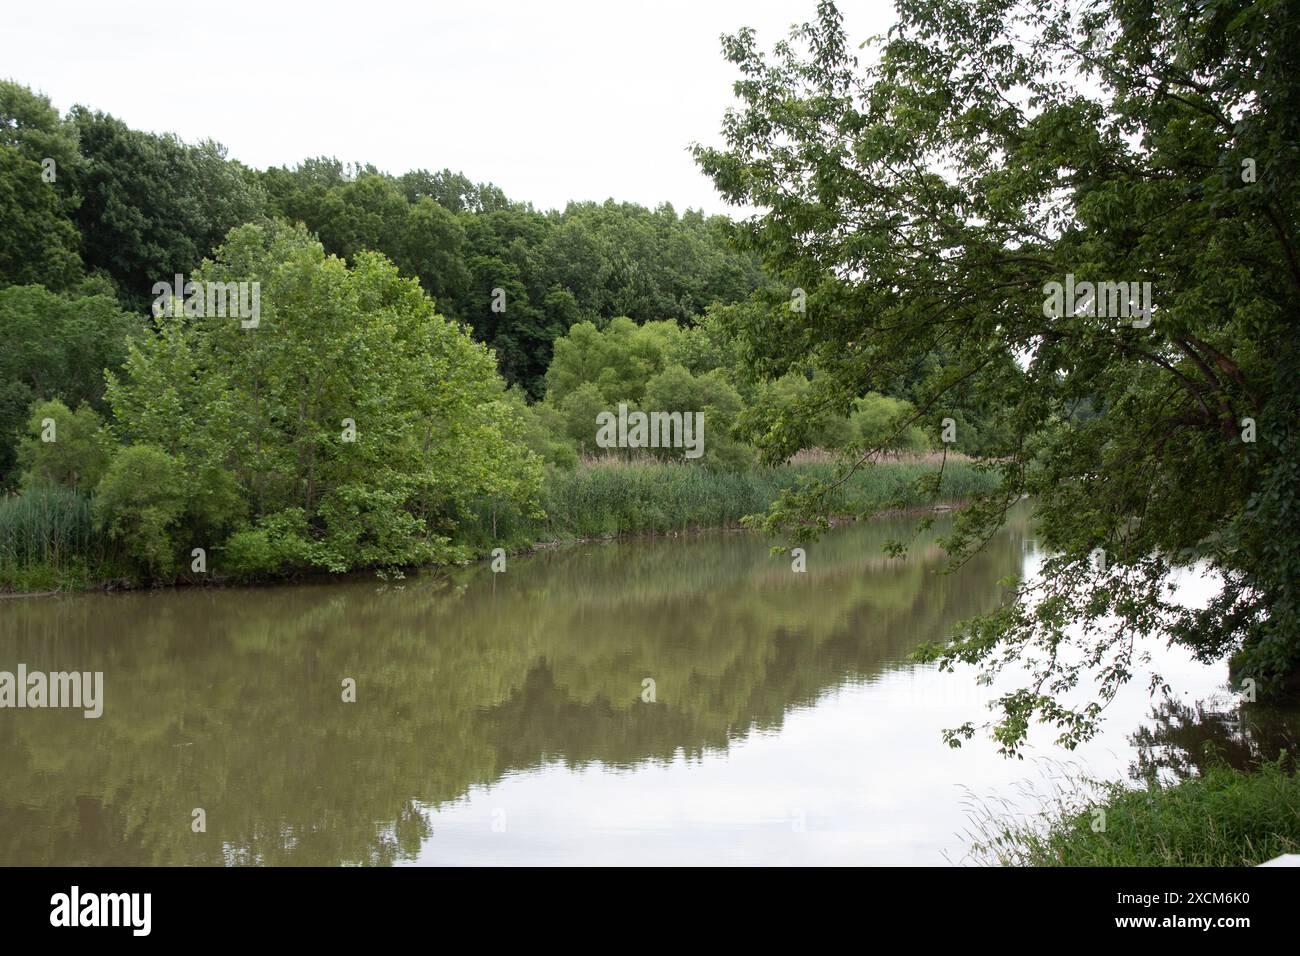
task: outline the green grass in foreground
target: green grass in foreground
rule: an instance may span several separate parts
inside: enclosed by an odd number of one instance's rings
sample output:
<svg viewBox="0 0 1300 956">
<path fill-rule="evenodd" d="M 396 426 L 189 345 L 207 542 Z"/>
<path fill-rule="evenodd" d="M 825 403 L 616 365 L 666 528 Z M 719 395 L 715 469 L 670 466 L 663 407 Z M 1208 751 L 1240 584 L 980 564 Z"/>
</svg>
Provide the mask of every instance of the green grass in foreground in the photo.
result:
<svg viewBox="0 0 1300 956">
<path fill-rule="evenodd" d="M 983 862 L 1014 866 L 1141 867 L 1172 866 L 1255 866 L 1281 854 L 1300 852 L 1300 778 L 1276 765 L 1266 765 L 1255 773 L 1219 766 L 1180 783 L 1133 790 L 1119 783 L 1104 785 L 1100 803 L 1060 815 L 1045 831 L 1026 825 L 1005 826 L 995 833 L 985 822 L 984 837 L 972 847 L 972 856 Z M 1094 830 L 1098 809 L 1104 810 L 1104 829 Z"/>
</svg>

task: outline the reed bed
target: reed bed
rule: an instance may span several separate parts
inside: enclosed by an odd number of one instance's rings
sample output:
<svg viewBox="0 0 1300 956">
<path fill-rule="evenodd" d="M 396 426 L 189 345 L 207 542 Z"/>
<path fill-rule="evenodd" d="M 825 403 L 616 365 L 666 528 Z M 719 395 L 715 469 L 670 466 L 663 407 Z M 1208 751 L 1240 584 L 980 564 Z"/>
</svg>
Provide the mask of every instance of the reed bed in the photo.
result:
<svg viewBox="0 0 1300 956">
<path fill-rule="evenodd" d="M 574 471 L 550 470 L 541 491 L 545 519 L 530 519 L 518 514 L 495 513 L 495 534 L 489 508 L 463 520 L 461 528 L 467 542 L 478 549 L 494 541 L 509 547 L 541 540 L 569 540 L 735 526 L 746 515 L 763 512 L 783 489 L 794 487 L 805 477 L 828 481 L 835 477 L 835 463 L 815 460 L 735 472 L 709 469 L 691 464 L 644 460 L 632 461 L 612 459 L 585 459 Z M 828 500 L 833 513 L 860 515 L 897 507 L 919 507 L 969 498 L 996 488 L 997 476 L 977 469 L 969 461 L 948 459 L 944 467 L 942 486 L 937 495 L 917 488 L 918 479 L 935 473 L 939 463 L 925 459 L 881 461 L 856 473 Z"/>
<path fill-rule="evenodd" d="M 44 486 L 30 489 L 19 495 L 0 496 L 0 589 L 29 590 L 75 586 L 88 578 L 94 579 L 112 556 L 112 549 L 94 521 L 89 495 L 59 486 Z"/>
</svg>

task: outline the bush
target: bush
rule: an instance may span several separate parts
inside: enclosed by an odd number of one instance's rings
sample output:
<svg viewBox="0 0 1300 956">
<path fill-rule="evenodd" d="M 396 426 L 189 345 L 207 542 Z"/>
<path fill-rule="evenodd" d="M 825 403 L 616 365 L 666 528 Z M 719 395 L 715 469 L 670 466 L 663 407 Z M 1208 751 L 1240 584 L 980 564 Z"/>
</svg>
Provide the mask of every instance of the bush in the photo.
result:
<svg viewBox="0 0 1300 956">
<path fill-rule="evenodd" d="M 228 539 L 222 549 L 222 571 L 231 577 L 240 580 L 253 580 L 264 577 L 280 575 L 309 566 L 312 560 L 305 514 L 302 509 L 286 509 L 285 511 L 262 519 L 257 527 L 238 531 Z"/>
<path fill-rule="evenodd" d="M 111 539 L 123 541 L 126 555 L 140 563 L 152 575 L 175 571 L 178 546 L 175 536 L 186 512 L 186 475 L 181 463 L 157 446 L 138 445 L 124 448 L 115 456 L 99 486 L 94 505 L 94 516 Z"/>
<path fill-rule="evenodd" d="M 928 450 L 929 442 L 924 432 L 914 425 L 908 427 L 895 437 L 891 438 L 903 422 L 914 413 L 913 405 L 906 401 L 872 392 L 855 402 L 855 409 L 849 419 L 857 446 L 864 448 L 872 448 L 883 445 L 887 450 L 916 452 Z"/>
</svg>

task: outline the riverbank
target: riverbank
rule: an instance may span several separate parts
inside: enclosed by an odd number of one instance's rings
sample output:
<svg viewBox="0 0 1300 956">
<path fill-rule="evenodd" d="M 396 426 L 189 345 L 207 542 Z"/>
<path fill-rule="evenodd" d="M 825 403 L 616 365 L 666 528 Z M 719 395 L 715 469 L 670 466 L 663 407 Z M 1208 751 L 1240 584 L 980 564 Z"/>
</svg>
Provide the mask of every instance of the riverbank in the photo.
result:
<svg viewBox="0 0 1300 956">
<path fill-rule="evenodd" d="M 981 862 L 1010 866 L 1125 867 L 1179 866 L 1216 867 L 1256 866 L 1278 856 L 1300 852 L 1300 777 L 1279 762 L 1250 771 L 1212 765 L 1200 775 L 1170 784 L 1153 783 L 1141 790 L 1117 782 L 1101 785 L 1096 800 L 1064 807 L 1043 826 L 1026 823 L 983 825 L 982 837 L 972 846 L 972 856 Z"/>
<path fill-rule="evenodd" d="M 553 544 L 739 527 L 742 517 L 763 511 L 782 490 L 811 479 L 829 480 L 835 474 L 832 461 L 818 460 L 731 472 L 669 462 L 588 461 L 571 470 L 549 469 L 542 487 L 540 516 L 485 505 L 458 520 L 455 539 L 469 559 L 485 557 L 497 546 L 516 554 Z M 214 548 L 205 577 L 150 582 L 134 576 L 115 545 L 93 521 L 88 497 L 65 489 L 47 489 L 0 501 L 0 594 L 13 595 L 138 587 L 153 584 L 223 583 L 234 578 L 221 573 L 221 548 Z M 940 468 L 936 458 L 890 459 L 856 473 L 835 492 L 830 511 L 843 518 L 962 502 L 996 487 L 996 477 L 964 459 L 947 460 L 939 492 L 920 491 L 920 480 Z"/>
<path fill-rule="evenodd" d="M 484 509 L 462 525 L 463 539 L 482 554 L 496 545 L 516 549 L 537 544 L 734 527 L 747 515 L 763 512 L 781 491 L 812 479 L 828 481 L 834 477 L 835 465 L 827 459 L 733 472 L 713 471 L 681 463 L 608 461 L 590 462 L 570 471 L 551 470 L 543 484 L 541 505 L 546 517 L 539 519 Z M 939 470 L 939 458 L 890 459 L 855 473 L 828 501 L 830 513 L 843 519 L 964 501 L 997 487 L 997 475 L 980 471 L 967 459 L 949 459 L 943 466 L 943 483 L 937 494 L 919 490 L 920 479 Z"/>
</svg>

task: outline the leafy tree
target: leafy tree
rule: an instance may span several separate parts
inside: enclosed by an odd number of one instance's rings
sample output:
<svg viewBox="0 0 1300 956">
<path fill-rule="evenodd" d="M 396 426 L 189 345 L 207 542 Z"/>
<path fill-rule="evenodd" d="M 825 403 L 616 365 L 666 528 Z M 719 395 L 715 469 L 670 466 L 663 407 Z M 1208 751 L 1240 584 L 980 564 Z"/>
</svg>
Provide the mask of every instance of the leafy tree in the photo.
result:
<svg viewBox="0 0 1300 956">
<path fill-rule="evenodd" d="M 813 448 L 837 449 L 853 445 L 855 434 L 847 419 L 840 396 L 830 403 L 825 396 L 828 378 L 800 370 L 787 373 L 774 381 L 761 383 L 754 389 L 748 406 L 741 415 L 737 424 L 738 431 L 755 445 L 769 450 L 768 461 L 785 461 L 796 451 Z"/>
<path fill-rule="evenodd" d="M 115 299 L 92 281 L 70 293 L 59 294 L 38 286 L 16 286 L 0 289 L 0 374 L 0 487 L 13 483 L 16 438 L 33 402 L 59 398 L 67 407 L 76 407 L 84 402 L 101 411 L 105 369 L 117 367 L 125 357 L 127 337 L 140 329 L 141 321 L 120 309 Z"/>
<path fill-rule="evenodd" d="M 577 463 L 578 456 L 575 444 L 568 440 L 565 417 L 553 403 L 541 402 L 529 405 L 524 392 L 515 385 L 507 390 L 505 398 L 514 406 L 514 414 L 519 418 L 521 425 L 520 440 L 542 461 L 566 469 L 572 469 Z M 591 435 L 587 434 L 585 437 L 590 444 Z"/>
<path fill-rule="evenodd" d="M 469 276 L 464 259 L 465 236 L 463 226 L 447 209 L 430 199 L 423 197 L 410 206 L 400 232 L 390 246 L 378 245 L 374 247 L 388 253 L 404 274 L 419 278 L 422 287 L 446 315 L 455 317 L 458 306 L 466 296 Z"/>
<path fill-rule="evenodd" d="M 82 236 L 82 253 L 88 269 L 102 269 L 117 282 L 122 300 L 141 310 L 150 302 L 153 283 L 191 273 L 232 227 L 260 216 L 265 208 L 265 193 L 247 169 L 226 159 L 225 148 L 208 140 L 191 147 L 172 136 L 160 136 L 131 129 L 114 117 L 75 106 L 69 116 L 78 133 L 81 157 L 75 168 L 74 186 L 81 199 L 74 218 Z"/>
<path fill-rule="evenodd" d="M 680 218 L 668 203 L 654 209 L 610 200 L 604 203 L 570 203 L 537 253 L 548 279 L 572 290 L 580 303 L 599 317 L 627 316 L 638 322 L 673 319 L 686 324 L 714 301 L 732 301 L 748 295 L 760 281 L 757 260 L 730 247 L 730 224 L 719 217 L 709 219 L 690 209 Z"/>
<path fill-rule="evenodd" d="M 78 250 L 79 239 L 76 228 L 66 216 L 64 203 L 53 186 L 43 181 L 41 165 L 8 146 L 0 146 L 0 221 L 5 225 L 0 232 L 0 285 L 17 284 L 42 284 L 57 289 L 65 289 L 81 276 L 82 265 Z"/>
<path fill-rule="evenodd" d="M 608 403 L 639 401 L 650 378 L 663 369 L 666 357 L 681 333 L 674 322 L 655 322 L 639 326 L 627 317 L 617 317 L 600 331 L 590 322 L 582 322 L 570 328 L 567 335 L 555 341 L 553 358 L 546 375 L 548 397 L 559 402 L 584 383 L 594 383 Z"/>
<path fill-rule="evenodd" d="M 54 183 L 59 190 L 66 190 L 68 181 L 61 173 L 74 168 L 79 158 L 76 128 L 72 124 L 62 119 L 48 98 L 12 81 L 0 80 L 0 147 L 11 148 L 30 161 L 40 164 L 47 159 L 53 160 Z"/>
<path fill-rule="evenodd" d="M 600 388 L 594 382 L 584 382 L 555 403 L 548 400 L 546 405 L 555 405 L 563 422 L 564 434 L 582 454 L 595 455 L 602 453 L 596 444 L 597 418 L 602 412 L 613 411 L 612 403 L 603 395 Z"/>
<path fill-rule="evenodd" d="M 680 334 L 669 340 L 665 361 L 671 364 L 680 364 L 696 375 L 719 369 L 739 388 L 744 388 L 748 383 L 742 375 L 741 361 L 733 339 L 726 334 L 714 310 L 710 308 L 692 324 L 681 329 Z"/>
<path fill-rule="evenodd" d="M 58 399 L 33 403 L 27 427 L 27 434 L 20 443 L 17 455 L 25 486 L 31 487 L 42 484 L 59 484 L 76 490 L 89 491 L 94 489 L 103 474 L 109 453 L 101 436 L 103 421 L 90 406 L 83 404 L 74 412 Z M 46 441 L 47 423 L 51 440 Z"/>
<path fill-rule="evenodd" d="M 1140 635 L 1161 634 L 1209 661 L 1233 653 L 1235 675 L 1276 690 L 1295 678 L 1300 661 L 1300 349 L 1295 334 L 1300 298 L 1297 177 L 1300 172 L 1300 20 L 1288 4 L 1233 0 L 1207 5 L 1101 2 L 1080 8 L 1063 0 L 907 0 L 889 37 L 875 42 L 871 66 L 859 66 L 831 2 L 768 58 L 747 29 L 723 41 L 743 106 L 724 119 L 724 149 L 695 148 L 698 160 L 728 199 L 760 210 L 743 228 L 745 243 L 807 292 L 807 312 L 733 313 L 745 349 L 777 373 L 812 362 L 850 397 L 906 378 L 942 349 L 944 365 L 915 385 L 913 420 L 934 435 L 967 390 L 998 414 L 1003 435 L 985 450 L 1002 475 L 1001 493 L 965 512 L 947 544 L 958 561 L 977 549 L 1022 494 L 1032 495 L 1050 557 L 1037 580 L 1022 582 L 1000 610 L 970 622 L 931 655 L 945 666 L 967 661 L 995 670 L 1013 659 L 1030 667 L 1031 684 L 1000 696 L 994 738 L 1016 751 L 1036 719 L 1056 726 L 1067 745 L 1091 736 L 1108 701 L 1132 673 Z M 1151 282 L 1153 307 L 1144 319 L 1117 321 L 1111 309 L 1053 310 L 1050 282 Z M 1204 609 L 1183 608 L 1164 589 L 1172 567 L 1200 562 L 1217 572 L 1224 586 Z M 818 513 L 824 488 L 778 501 L 767 522 L 774 530 Z M 954 745 L 974 733 L 970 723 L 949 733 Z M 1072 413 L 1086 402 L 1098 413 L 1086 421 Z M 1095 679 L 1095 693 L 1074 694 Z"/>
<path fill-rule="evenodd" d="M 434 173 L 422 169 L 408 172 L 397 178 L 399 187 L 410 202 L 416 204 L 422 199 L 427 198 L 453 213 L 468 212 L 475 213 L 496 211 L 509 208 L 513 205 L 500 188 L 492 184 L 475 184 L 462 173 L 454 173 L 447 169 Z"/>
<path fill-rule="evenodd" d="M 187 482 L 183 463 L 160 448 L 150 445 L 138 445 L 120 450 L 113 459 L 99 485 L 94 501 L 94 513 L 111 538 L 122 541 L 125 552 L 153 576 L 170 575 L 177 567 L 178 537 L 187 508 Z"/>
<path fill-rule="evenodd" d="M 445 315 L 465 321 L 496 353 L 501 374 L 536 399 L 543 395 L 553 341 L 581 320 L 598 324 L 622 315 L 640 323 L 670 319 L 686 324 L 715 301 L 732 301 L 750 293 L 759 280 L 757 257 L 734 249 L 727 220 L 689 211 L 679 217 L 668 204 L 653 210 L 629 203 L 571 203 L 564 211 L 542 213 L 525 204 L 509 202 L 496 186 L 475 184 L 461 173 L 416 170 L 394 178 L 369 166 L 344 167 L 338 160 L 317 158 L 292 169 L 271 168 L 263 176 L 272 212 L 302 223 L 318 235 L 328 252 L 349 258 L 362 249 L 384 252 L 406 275 L 417 276 Z"/>
<path fill-rule="evenodd" d="M 258 560 L 268 554 L 292 557 L 283 570 L 312 566 L 341 571 L 352 567 L 419 563 L 461 556 L 451 540 L 460 517 L 483 499 L 528 508 L 540 478 L 540 463 L 517 441 L 519 427 L 487 350 L 471 341 L 463 329 L 437 315 L 415 281 L 401 278 L 392 263 L 376 253 L 357 253 L 353 269 L 326 252 L 304 229 L 271 224 L 240 227 L 197 273 L 202 282 L 258 281 L 262 292 L 259 326 L 245 329 L 237 318 L 179 316 L 159 319 L 159 334 L 133 345 L 121 375 L 110 376 L 108 395 L 120 440 L 160 448 L 208 485 L 222 490 L 224 475 L 237 488 L 249 522 L 233 543 L 237 552 Z"/>
<path fill-rule="evenodd" d="M 914 425 L 901 430 L 897 423 L 912 420 L 915 410 L 909 402 L 872 392 L 855 402 L 855 409 L 849 420 L 856 446 L 862 448 L 881 447 L 890 450 L 925 451 L 929 444 L 925 433 Z"/>
<path fill-rule="evenodd" d="M 69 217 L 80 201 L 73 188 L 79 157 L 76 128 L 59 114 L 48 98 L 12 81 L 0 80 L 0 153 L 4 153 L 0 184 L 4 212 L 0 219 L 6 226 L 0 252 L 0 283 L 40 282 L 54 288 L 64 288 L 80 275 L 79 239 Z M 57 198 L 58 217 L 54 214 L 50 194 Z M 18 162 L 13 154 L 37 167 Z"/>
<path fill-rule="evenodd" d="M 703 464 L 738 469 L 751 463 L 752 454 L 732 438 L 732 430 L 743 406 L 740 397 L 720 373 L 715 371 L 696 376 L 681 365 L 670 365 L 647 382 L 642 406 L 645 411 L 678 412 L 685 414 L 702 413 L 705 427 L 703 435 Z M 661 458 L 683 459 L 683 451 L 676 448 L 660 448 L 655 453 Z"/>
</svg>

